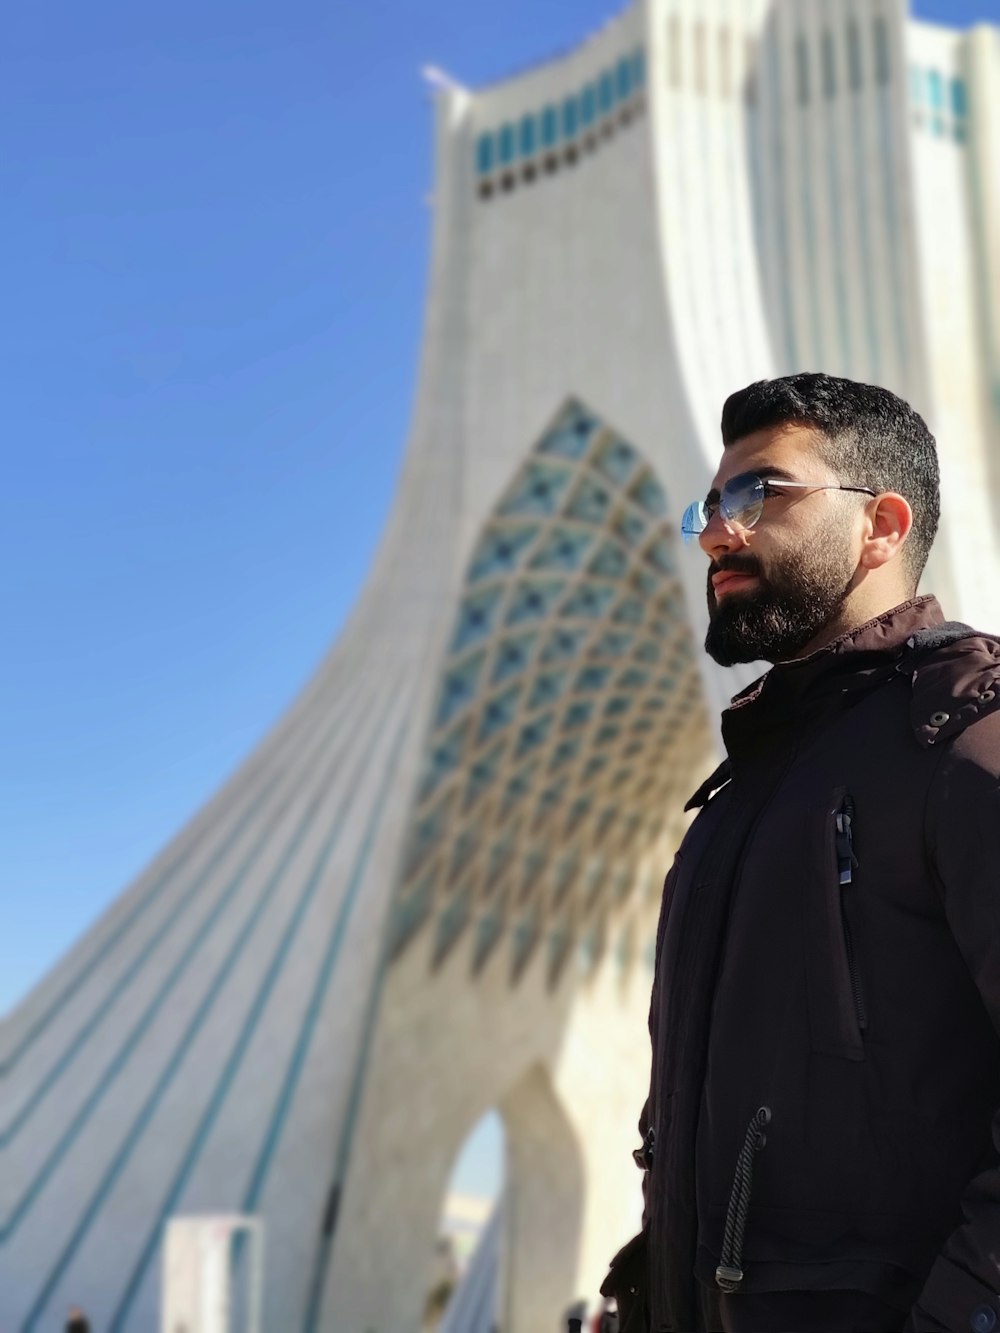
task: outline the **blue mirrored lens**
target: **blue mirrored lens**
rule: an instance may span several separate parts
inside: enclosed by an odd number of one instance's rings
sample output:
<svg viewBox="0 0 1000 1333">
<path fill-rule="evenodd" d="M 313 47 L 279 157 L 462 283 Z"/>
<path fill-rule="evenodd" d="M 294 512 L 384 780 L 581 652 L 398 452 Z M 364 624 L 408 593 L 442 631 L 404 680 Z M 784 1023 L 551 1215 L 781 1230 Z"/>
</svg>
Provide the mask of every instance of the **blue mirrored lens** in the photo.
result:
<svg viewBox="0 0 1000 1333">
<path fill-rule="evenodd" d="M 706 504 L 702 501 L 695 501 L 688 505 L 681 520 L 681 531 L 684 542 L 689 543 L 695 539 L 705 528 L 707 524 Z"/>
<path fill-rule="evenodd" d="M 764 485 L 761 478 L 755 473 L 744 473 L 732 478 L 723 488 L 720 498 L 720 509 L 724 518 L 745 528 L 752 527 L 760 517 L 763 508 L 764 494 Z"/>
<path fill-rule="evenodd" d="M 751 528 L 758 520 L 762 512 L 765 493 L 764 483 L 758 474 L 749 472 L 732 477 L 722 489 L 718 507 L 725 521 L 744 528 Z M 685 543 L 690 543 L 704 531 L 710 518 L 706 501 L 696 501 L 689 505 L 684 513 L 681 524 L 682 537 Z"/>
</svg>

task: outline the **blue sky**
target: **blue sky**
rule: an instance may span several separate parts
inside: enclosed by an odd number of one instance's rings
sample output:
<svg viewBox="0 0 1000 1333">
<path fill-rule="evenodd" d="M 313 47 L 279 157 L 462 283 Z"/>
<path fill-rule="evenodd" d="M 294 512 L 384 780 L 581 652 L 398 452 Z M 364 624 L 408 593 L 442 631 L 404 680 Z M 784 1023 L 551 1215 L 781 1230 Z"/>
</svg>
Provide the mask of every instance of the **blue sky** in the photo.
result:
<svg viewBox="0 0 1000 1333">
<path fill-rule="evenodd" d="M 457 0 L 331 5 L 314 0 L 177 0 L 166 6 L 58 1 L 8 12 L 0 84 L 0 192 L 5 201 L 3 375 L 4 484 L 0 492 L 4 627 L 0 853 L 0 1013 L 14 1003 L 228 774 L 297 691 L 335 634 L 358 589 L 389 506 L 408 423 L 417 361 L 428 242 L 431 112 L 418 70 L 431 61 L 475 86 L 577 42 L 615 8 L 592 0 L 513 0 L 472 7 Z M 1000 0 L 922 2 L 916 12 L 957 24 L 1000 16 Z"/>
</svg>

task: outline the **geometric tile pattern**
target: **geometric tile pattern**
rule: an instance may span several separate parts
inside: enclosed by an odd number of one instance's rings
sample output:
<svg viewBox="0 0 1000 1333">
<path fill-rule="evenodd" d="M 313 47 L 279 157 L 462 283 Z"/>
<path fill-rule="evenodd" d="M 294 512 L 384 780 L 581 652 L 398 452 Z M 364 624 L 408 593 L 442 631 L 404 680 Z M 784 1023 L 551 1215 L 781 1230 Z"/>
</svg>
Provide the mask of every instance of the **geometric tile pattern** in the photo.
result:
<svg viewBox="0 0 1000 1333">
<path fill-rule="evenodd" d="M 490 199 L 498 189 L 504 193 L 561 170 L 561 165 L 572 166 L 585 154 L 592 152 L 641 113 L 646 73 L 645 53 L 641 47 L 621 54 L 579 89 L 477 135 L 475 143 L 475 168 L 480 199 Z"/>
<path fill-rule="evenodd" d="M 503 494 L 472 555 L 443 668 L 406 848 L 394 919 L 393 950 L 396 955 L 424 927 L 435 931 L 432 959 L 439 964 L 462 938 L 468 941 L 473 972 L 506 943 L 514 981 L 538 948 L 544 948 L 553 983 L 575 949 L 584 965 L 596 963 L 610 943 L 629 961 L 630 940 L 610 938 L 622 905 L 638 888 L 638 866 L 662 834 L 675 770 L 671 755 L 682 731 L 701 718 L 701 692 L 673 563 L 674 532 L 663 487 L 639 451 L 577 401 L 569 401 Z"/>
</svg>

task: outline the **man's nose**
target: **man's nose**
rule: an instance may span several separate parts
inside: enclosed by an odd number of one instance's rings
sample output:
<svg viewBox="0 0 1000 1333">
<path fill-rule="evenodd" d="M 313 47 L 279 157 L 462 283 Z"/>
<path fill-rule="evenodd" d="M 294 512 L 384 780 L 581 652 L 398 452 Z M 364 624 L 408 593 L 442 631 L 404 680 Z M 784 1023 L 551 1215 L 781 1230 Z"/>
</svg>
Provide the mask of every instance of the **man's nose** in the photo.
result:
<svg viewBox="0 0 1000 1333">
<path fill-rule="evenodd" d="M 711 559 L 743 549 L 749 545 L 749 530 L 722 515 L 721 508 L 717 508 L 698 538 L 701 548 Z"/>
</svg>

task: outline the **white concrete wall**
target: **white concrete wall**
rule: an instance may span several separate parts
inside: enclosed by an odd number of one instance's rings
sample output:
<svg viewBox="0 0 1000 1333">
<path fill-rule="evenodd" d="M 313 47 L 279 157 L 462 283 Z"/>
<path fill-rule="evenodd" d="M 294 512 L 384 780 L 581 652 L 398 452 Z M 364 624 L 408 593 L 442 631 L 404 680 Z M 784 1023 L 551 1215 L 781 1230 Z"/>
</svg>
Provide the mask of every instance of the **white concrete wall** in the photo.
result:
<svg viewBox="0 0 1000 1333">
<path fill-rule="evenodd" d="M 629 1155 L 637 1142 L 636 1122 L 648 1085 L 649 1049 L 645 1026 L 651 973 L 643 964 L 622 975 L 612 952 L 594 973 L 584 973 L 574 959 L 555 992 L 548 990 L 544 953 L 539 952 L 515 987 L 506 954 L 499 950 L 473 982 L 466 950 L 457 950 L 434 972 L 427 934 L 395 966 L 387 985 L 329 1279 L 328 1314 L 333 1328 L 413 1330 L 430 1271 L 433 1239 L 452 1163 L 471 1128 L 489 1108 L 503 1114 L 508 1162 L 506 1253 L 513 1272 L 510 1333 L 552 1325 L 573 1297 L 596 1291 L 612 1252 L 633 1232 L 638 1218 L 638 1175 Z M 645 923 L 652 930 L 654 907 L 646 904 Z"/>
<path fill-rule="evenodd" d="M 978 131 L 974 113 L 964 121 L 953 113 L 951 81 L 961 78 L 969 89 L 968 38 L 947 29 L 915 22 L 908 28 L 911 140 L 914 175 L 913 214 L 918 236 L 918 261 L 913 271 L 928 351 L 928 420 L 938 439 L 942 476 L 942 526 L 934 557 L 937 576 L 950 579 L 949 602 L 961 608 L 954 615 L 981 626 L 995 623 L 1000 606 L 997 590 L 996 498 L 992 488 L 997 476 L 995 428 L 991 422 L 990 375 L 983 333 L 983 276 L 973 184 L 972 136 Z M 942 106 L 929 104 L 933 78 L 940 80 Z"/>
</svg>

